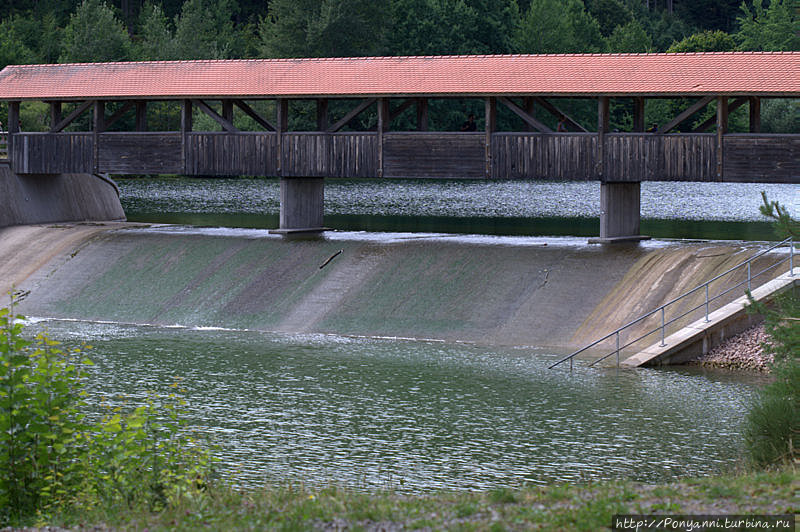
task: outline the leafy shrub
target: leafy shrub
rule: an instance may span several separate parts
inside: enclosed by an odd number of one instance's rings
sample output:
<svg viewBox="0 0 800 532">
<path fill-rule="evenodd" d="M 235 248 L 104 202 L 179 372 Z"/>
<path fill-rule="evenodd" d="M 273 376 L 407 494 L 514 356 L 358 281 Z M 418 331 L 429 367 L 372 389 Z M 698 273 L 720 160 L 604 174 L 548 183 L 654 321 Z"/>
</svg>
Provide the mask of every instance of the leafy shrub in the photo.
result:
<svg viewBox="0 0 800 532">
<path fill-rule="evenodd" d="M 42 333 L 30 341 L 23 337 L 22 316 L 14 314 L 14 307 L 27 294 L 12 292 L 10 307 L 0 309 L 0 524 L 21 523 L 59 511 L 102 505 L 145 505 L 151 510 L 160 510 L 185 495 L 202 490 L 212 469 L 210 455 L 186 434 L 182 413 L 183 401 L 174 393 L 161 398 L 151 393 L 145 405 L 124 413 L 119 407 L 95 423 L 87 421 L 85 396 L 86 366 L 92 364 L 81 349 L 64 350 Z"/>
<path fill-rule="evenodd" d="M 89 360 L 80 360 L 80 352 L 64 352 L 42 334 L 30 342 L 21 336 L 23 326 L 13 312 L 14 305 L 24 294 L 14 293 L 9 308 L 0 309 L 0 504 L 2 520 L 18 519 L 77 489 L 81 482 L 78 463 L 84 451 L 75 438 L 83 429 L 80 395 L 82 381 L 85 376 L 80 367 Z"/>
</svg>

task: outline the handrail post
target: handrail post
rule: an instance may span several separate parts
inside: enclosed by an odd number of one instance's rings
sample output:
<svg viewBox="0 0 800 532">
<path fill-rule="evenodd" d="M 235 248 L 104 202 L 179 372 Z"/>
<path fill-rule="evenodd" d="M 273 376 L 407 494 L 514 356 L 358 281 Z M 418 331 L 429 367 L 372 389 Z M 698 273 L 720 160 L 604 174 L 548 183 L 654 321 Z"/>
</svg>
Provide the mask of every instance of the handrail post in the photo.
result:
<svg viewBox="0 0 800 532">
<path fill-rule="evenodd" d="M 706 283 L 705 288 L 705 322 L 709 322 L 709 285 L 710 284 Z"/>
<path fill-rule="evenodd" d="M 616 352 L 617 368 L 619 368 L 620 362 L 620 333 L 619 328 L 616 333 Z"/>
<path fill-rule="evenodd" d="M 574 370 L 573 369 L 573 358 L 575 357 L 570 357 L 569 362 L 570 360 L 570 371 Z"/>
<path fill-rule="evenodd" d="M 665 308 L 663 305 L 661 308 L 661 341 L 660 346 L 663 347 L 666 345 L 665 342 Z"/>
<path fill-rule="evenodd" d="M 747 266 L 747 281 L 748 291 L 751 292 L 751 263 L 748 259 Z"/>
<path fill-rule="evenodd" d="M 793 238 L 790 237 L 789 242 L 790 251 L 789 266 L 790 264 L 789 276 L 792 277 L 793 275 L 793 263 L 794 247 Z"/>
</svg>

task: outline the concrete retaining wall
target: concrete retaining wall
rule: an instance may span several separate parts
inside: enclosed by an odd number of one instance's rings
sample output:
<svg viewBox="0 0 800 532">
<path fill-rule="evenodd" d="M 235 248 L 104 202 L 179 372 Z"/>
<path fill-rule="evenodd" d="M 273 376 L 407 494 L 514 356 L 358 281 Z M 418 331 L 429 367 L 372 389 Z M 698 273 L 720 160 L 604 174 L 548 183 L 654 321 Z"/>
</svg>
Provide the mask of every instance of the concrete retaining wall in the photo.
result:
<svg viewBox="0 0 800 532">
<path fill-rule="evenodd" d="M 8 163 L 0 163 L 0 227 L 28 224 L 59 222 L 125 220 L 125 214 L 120 203 L 118 191 L 112 181 L 97 175 L 77 173 L 73 174 L 19 175 L 11 171 Z"/>
</svg>

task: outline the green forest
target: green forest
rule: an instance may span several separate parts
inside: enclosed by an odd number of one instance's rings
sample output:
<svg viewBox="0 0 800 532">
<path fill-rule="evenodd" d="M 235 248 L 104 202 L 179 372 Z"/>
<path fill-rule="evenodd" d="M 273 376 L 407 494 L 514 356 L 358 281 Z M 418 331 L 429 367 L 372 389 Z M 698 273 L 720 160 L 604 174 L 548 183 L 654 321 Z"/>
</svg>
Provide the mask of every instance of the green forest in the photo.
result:
<svg viewBox="0 0 800 532">
<path fill-rule="evenodd" d="M 6 0 L 0 30 L 0 66 L 11 64 L 146 60 L 372 56 L 467 54 L 721 51 L 742 50 L 800 50 L 800 3 L 795 0 L 664 0 L 250 0 L 166 0 L 162 2 L 119 0 L 109 3 L 98 0 Z"/>
<path fill-rule="evenodd" d="M 0 67 L 10 64 L 159 60 L 530 53 L 602 53 L 730 51 L 739 50 L 766 51 L 800 50 L 800 0 L 555 0 L 164 0 L 160 2 L 133 0 L 81 0 L 5 0 L 0 25 Z M 798 105 L 787 100 L 772 100 L 761 107 L 764 132 L 795 132 L 800 121 Z M 659 122 L 686 106 L 686 102 L 665 100 L 648 103 L 647 122 Z M 458 107 L 440 125 L 445 129 L 461 122 L 466 111 L 481 115 L 479 103 Z M 589 102 L 566 104 L 566 109 L 591 122 L 597 114 Z M 41 109 L 23 110 L 22 126 L 39 130 Z M 625 129 L 629 119 L 626 107 L 612 107 L 612 125 Z M 746 130 L 746 108 L 731 115 L 731 131 Z"/>
</svg>

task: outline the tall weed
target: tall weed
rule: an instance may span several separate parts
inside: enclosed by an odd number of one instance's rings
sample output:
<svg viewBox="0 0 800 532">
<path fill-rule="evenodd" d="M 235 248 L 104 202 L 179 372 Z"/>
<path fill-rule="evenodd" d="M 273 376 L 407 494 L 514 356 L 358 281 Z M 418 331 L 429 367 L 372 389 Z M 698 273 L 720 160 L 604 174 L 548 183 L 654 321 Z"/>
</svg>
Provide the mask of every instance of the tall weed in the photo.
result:
<svg viewBox="0 0 800 532">
<path fill-rule="evenodd" d="M 176 391 L 160 396 L 150 392 L 146 404 L 125 411 L 118 407 L 95 423 L 86 419 L 86 368 L 93 363 L 80 348 L 65 350 L 42 333 L 30 341 L 23 336 L 23 316 L 15 314 L 15 307 L 27 294 L 17 291 L 11 293 L 10 306 L 0 309 L 0 524 L 21 524 L 42 519 L 53 513 L 100 505 L 145 505 L 151 510 L 160 510 L 183 496 L 203 489 L 212 470 L 212 460 L 208 451 L 194 442 L 187 433 L 183 416 L 183 403 Z"/>
</svg>

